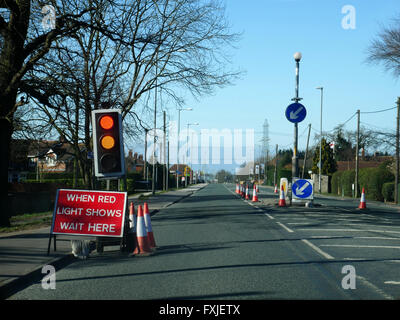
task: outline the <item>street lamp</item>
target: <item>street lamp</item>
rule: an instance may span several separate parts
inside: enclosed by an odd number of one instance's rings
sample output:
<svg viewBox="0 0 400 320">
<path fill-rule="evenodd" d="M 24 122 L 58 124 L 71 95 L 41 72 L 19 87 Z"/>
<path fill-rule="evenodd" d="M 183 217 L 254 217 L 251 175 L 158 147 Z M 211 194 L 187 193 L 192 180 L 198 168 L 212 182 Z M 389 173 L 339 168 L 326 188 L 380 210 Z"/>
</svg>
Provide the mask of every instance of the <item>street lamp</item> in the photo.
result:
<svg viewBox="0 0 400 320">
<path fill-rule="evenodd" d="M 298 124 L 297 121 L 294 125 L 294 148 L 292 162 L 292 179 L 296 177 L 298 177 L 298 157 L 297 153 L 298 143 Z M 292 100 L 296 102 L 297 103 L 303 99 L 299 97 L 299 70 L 300 62 L 302 58 L 302 54 L 299 52 L 294 53 L 294 58 L 296 62 L 296 79 L 295 96 Z"/>
<path fill-rule="evenodd" d="M 187 126 L 187 138 L 186 155 L 186 162 L 189 162 L 188 160 L 189 158 L 189 128 L 191 126 L 197 126 L 200 124 L 198 123 L 188 123 Z M 185 176 L 185 185 L 187 186 L 188 183 L 187 182 L 188 179 Z M 189 163 L 185 164 L 187 165 Z"/>
<path fill-rule="evenodd" d="M 320 115 L 320 142 L 319 159 L 319 193 L 321 193 L 321 180 L 322 162 L 322 118 L 323 100 L 323 87 L 318 87 L 315 89 L 320 90 L 321 90 L 321 105 L 320 110 L 321 108 Z"/>
<path fill-rule="evenodd" d="M 180 130 L 180 112 L 183 111 L 191 111 L 194 109 L 190 108 L 178 108 L 178 126 L 177 143 L 177 159 L 176 176 L 176 188 L 179 189 L 179 176 L 178 172 L 179 166 L 179 148 Z"/>
</svg>

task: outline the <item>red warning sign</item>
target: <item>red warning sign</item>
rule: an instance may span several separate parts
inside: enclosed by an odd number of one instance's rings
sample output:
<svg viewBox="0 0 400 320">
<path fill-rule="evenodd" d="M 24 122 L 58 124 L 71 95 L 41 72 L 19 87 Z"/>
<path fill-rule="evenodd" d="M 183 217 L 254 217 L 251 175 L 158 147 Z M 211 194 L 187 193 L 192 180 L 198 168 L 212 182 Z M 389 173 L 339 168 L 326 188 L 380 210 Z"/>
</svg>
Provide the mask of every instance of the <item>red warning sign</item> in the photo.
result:
<svg viewBox="0 0 400 320">
<path fill-rule="evenodd" d="M 54 234 L 62 234 L 77 235 L 123 237 L 123 231 L 127 198 L 127 193 L 123 192 L 93 191 L 78 190 L 58 189 L 54 212 L 51 233 Z"/>
</svg>

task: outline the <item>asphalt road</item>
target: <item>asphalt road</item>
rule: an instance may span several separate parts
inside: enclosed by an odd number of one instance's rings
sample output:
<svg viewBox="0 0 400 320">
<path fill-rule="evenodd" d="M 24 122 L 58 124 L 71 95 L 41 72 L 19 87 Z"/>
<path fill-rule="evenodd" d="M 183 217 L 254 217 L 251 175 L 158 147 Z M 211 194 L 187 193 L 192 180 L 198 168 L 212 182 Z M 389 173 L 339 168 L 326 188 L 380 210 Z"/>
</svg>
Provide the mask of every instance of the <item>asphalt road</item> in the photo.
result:
<svg viewBox="0 0 400 320">
<path fill-rule="evenodd" d="M 325 199 L 316 199 L 317 206 L 313 208 L 296 207 L 281 208 L 261 202 L 255 205 L 238 198 L 234 192 L 235 186 L 211 184 L 184 200 L 160 211 L 151 219 L 158 249 L 154 255 L 149 257 L 130 257 L 117 251 L 108 251 L 102 254 L 93 254 L 88 260 L 78 260 L 56 273 L 56 289 L 44 289 L 40 281 L 12 296 L 11 300 L 26 299 L 101 300 L 196 299 L 263 300 L 278 299 L 335 300 L 400 299 L 400 213 L 398 209 L 377 205 L 368 205 L 369 211 L 356 211 L 357 201 Z M 278 199 L 269 188 L 260 188 L 259 199 Z"/>
</svg>

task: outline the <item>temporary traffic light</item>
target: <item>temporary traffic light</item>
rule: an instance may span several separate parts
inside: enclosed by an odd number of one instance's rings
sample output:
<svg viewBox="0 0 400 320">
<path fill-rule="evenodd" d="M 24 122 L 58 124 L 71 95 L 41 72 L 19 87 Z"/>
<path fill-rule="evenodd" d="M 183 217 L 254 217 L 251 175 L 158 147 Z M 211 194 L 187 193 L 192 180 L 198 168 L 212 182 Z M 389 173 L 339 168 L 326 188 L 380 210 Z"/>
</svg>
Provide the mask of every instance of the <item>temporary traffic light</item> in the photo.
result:
<svg viewBox="0 0 400 320">
<path fill-rule="evenodd" d="M 96 177 L 102 177 L 106 178 L 123 176 L 125 173 L 125 166 L 123 142 L 122 127 L 122 119 L 120 110 L 110 109 L 92 111 L 93 143 L 95 174 Z"/>
</svg>

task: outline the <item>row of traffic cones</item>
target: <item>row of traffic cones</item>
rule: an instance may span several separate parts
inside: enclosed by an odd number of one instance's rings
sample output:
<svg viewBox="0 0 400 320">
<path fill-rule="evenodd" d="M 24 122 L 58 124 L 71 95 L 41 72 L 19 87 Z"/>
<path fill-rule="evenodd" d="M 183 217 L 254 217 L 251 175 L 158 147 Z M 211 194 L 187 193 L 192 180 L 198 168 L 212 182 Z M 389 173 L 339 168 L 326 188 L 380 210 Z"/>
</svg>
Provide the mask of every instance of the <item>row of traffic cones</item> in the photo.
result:
<svg viewBox="0 0 400 320">
<path fill-rule="evenodd" d="M 283 186 L 282 184 L 281 188 L 279 200 L 278 206 L 281 207 L 286 207 L 285 195 Z M 365 190 L 366 189 L 362 188 L 362 192 L 360 202 L 358 209 L 364 210 L 362 209 L 367 209 L 366 204 L 365 194 Z M 276 191 L 276 187 L 275 185 L 275 189 Z"/>
<path fill-rule="evenodd" d="M 128 249 L 131 255 L 146 256 L 151 255 L 156 248 L 156 245 L 151 223 L 151 219 L 147 203 L 144 203 L 143 208 L 139 204 L 137 218 L 135 211 L 133 202 L 131 202 L 129 209 L 129 222 L 128 245 Z"/>
<path fill-rule="evenodd" d="M 245 189 L 244 185 L 238 184 L 236 186 L 236 190 L 235 192 L 246 200 L 250 200 L 249 191 L 248 185 L 247 184 Z M 253 193 L 252 202 L 258 202 L 258 191 L 259 193 L 258 185 L 254 184 Z"/>
</svg>

